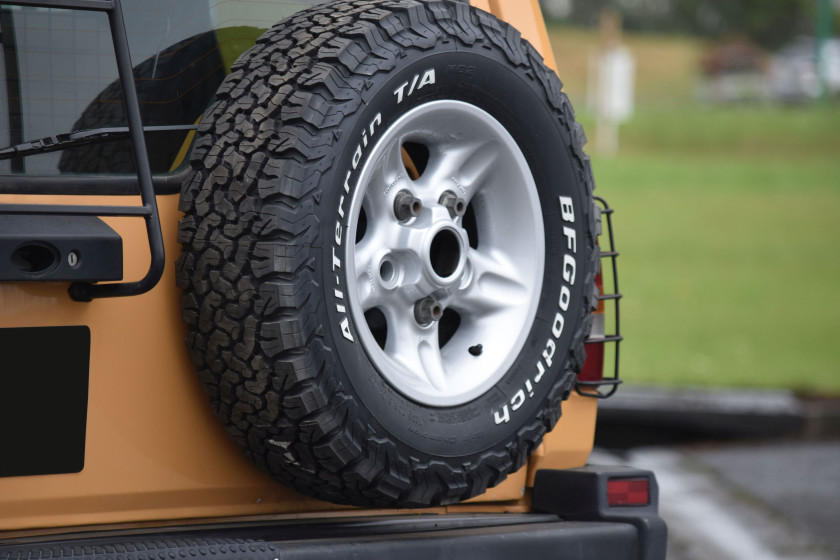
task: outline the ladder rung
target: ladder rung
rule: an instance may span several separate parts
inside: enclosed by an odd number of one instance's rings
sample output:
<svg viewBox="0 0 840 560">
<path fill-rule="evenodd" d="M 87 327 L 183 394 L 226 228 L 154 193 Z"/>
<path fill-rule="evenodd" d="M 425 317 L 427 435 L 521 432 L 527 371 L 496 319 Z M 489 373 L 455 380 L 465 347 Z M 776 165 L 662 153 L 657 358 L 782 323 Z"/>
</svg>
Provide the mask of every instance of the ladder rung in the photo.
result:
<svg viewBox="0 0 840 560">
<path fill-rule="evenodd" d="M 612 336 L 607 336 L 595 338 L 587 338 L 585 341 L 586 344 L 603 344 L 615 342 L 619 342 L 623 341 L 623 336 L 619 335 L 610 335 Z"/>
<path fill-rule="evenodd" d="M 88 10 L 99 11 L 111 11 L 114 5 L 112 0 L 9 0 L 3 2 L 5 4 L 51 8 Z"/>
<path fill-rule="evenodd" d="M 153 215 L 151 208 L 144 206 L 101 206 L 79 205 L 57 205 L 35 204 L 1 204 L 0 209 L 0 215 L 34 215 L 95 216 L 104 216 L 145 217 Z"/>
</svg>

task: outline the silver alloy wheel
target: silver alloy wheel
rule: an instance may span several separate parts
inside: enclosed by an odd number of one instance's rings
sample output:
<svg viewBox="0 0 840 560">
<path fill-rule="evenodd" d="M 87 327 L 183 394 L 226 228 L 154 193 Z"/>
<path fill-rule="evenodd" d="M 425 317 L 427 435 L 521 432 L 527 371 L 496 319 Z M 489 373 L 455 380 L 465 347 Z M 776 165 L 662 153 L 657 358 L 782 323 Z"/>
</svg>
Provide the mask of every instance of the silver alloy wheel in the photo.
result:
<svg viewBox="0 0 840 560">
<path fill-rule="evenodd" d="M 520 352 L 534 321 L 541 293 L 545 262 L 545 236 L 539 195 L 528 164 L 510 133 L 492 116 L 474 105 L 454 100 L 433 101 L 412 109 L 387 129 L 373 147 L 361 174 L 351 202 L 347 252 L 349 305 L 364 350 L 378 372 L 401 394 L 422 404 L 439 407 L 462 405 L 486 392 L 504 376 Z M 412 180 L 401 155 L 406 145 L 422 146 L 428 157 L 419 177 Z"/>
</svg>

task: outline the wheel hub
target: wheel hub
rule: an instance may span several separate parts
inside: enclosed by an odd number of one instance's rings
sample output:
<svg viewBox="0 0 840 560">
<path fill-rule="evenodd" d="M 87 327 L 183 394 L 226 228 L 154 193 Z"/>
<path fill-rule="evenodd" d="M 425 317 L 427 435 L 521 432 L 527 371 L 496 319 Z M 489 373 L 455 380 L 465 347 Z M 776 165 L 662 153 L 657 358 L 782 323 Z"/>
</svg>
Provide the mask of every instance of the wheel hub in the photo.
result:
<svg viewBox="0 0 840 560">
<path fill-rule="evenodd" d="M 373 366 L 396 389 L 408 398 L 433 406 L 456 406 L 480 396 L 503 377 L 522 349 L 535 316 L 543 279 L 545 243 L 539 198 L 529 166 L 513 138 L 491 115 L 472 105 L 456 101 L 433 101 L 409 111 L 383 133 L 364 164 L 350 208 L 349 239 L 357 241 L 347 247 L 349 304 L 364 349 Z M 423 145 L 429 152 L 428 164 L 414 174 L 407 172 L 403 145 Z"/>
</svg>

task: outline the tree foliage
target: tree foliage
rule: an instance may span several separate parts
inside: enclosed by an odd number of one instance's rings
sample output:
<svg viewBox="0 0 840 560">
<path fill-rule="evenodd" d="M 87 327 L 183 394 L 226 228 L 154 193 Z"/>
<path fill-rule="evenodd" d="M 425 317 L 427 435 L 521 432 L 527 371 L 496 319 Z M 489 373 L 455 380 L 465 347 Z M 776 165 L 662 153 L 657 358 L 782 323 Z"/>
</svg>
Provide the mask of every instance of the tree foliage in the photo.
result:
<svg viewBox="0 0 840 560">
<path fill-rule="evenodd" d="M 625 29 L 650 31 L 685 32 L 710 37 L 721 37 L 731 35 L 745 36 L 762 47 L 774 49 L 786 44 L 796 35 L 813 33 L 817 0 L 571 0 L 572 8 L 568 20 L 580 24 L 596 26 L 600 12 L 607 7 L 613 7 L 622 14 Z M 541 0 L 546 3 L 556 0 Z"/>
</svg>

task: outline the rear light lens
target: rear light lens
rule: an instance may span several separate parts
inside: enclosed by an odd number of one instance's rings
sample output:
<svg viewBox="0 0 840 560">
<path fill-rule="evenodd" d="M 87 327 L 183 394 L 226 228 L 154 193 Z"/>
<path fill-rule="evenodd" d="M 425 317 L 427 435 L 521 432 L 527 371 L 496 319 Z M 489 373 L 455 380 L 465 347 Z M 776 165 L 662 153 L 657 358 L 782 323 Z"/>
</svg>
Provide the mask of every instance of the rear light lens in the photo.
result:
<svg viewBox="0 0 840 560">
<path fill-rule="evenodd" d="M 601 342 L 590 342 L 585 345 L 585 349 L 587 358 L 581 371 L 578 377 L 578 381 L 601 381 L 603 378 L 604 356 L 604 344 Z M 590 331 L 589 340 L 594 341 L 601 341 L 605 336 L 605 309 L 604 300 L 598 301 L 598 309 L 592 313 L 592 326 Z M 603 293 L 603 282 L 601 273 L 597 273 L 595 280 L 596 285 L 599 294 Z"/>
<path fill-rule="evenodd" d="M 646 506 L 650 504 L 650 484 L 648 478 L 612 478 L 607 481 L 607 499 L 609 507 Z"/>
</svg>

